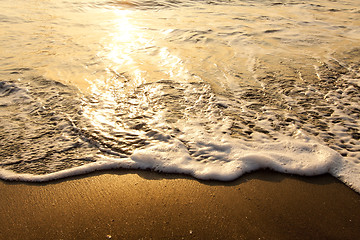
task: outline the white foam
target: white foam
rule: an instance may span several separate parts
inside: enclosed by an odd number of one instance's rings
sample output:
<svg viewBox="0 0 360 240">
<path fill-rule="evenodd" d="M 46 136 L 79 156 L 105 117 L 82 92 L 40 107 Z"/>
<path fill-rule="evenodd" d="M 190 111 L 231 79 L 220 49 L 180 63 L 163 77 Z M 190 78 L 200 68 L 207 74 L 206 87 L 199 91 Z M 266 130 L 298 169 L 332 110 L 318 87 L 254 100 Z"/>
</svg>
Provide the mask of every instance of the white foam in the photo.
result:
<svg viewBox="0 0 360 240">
<path fill-rule="evenodd" d="M 189 154 L 189 150 L 182 141 L 174 138 L 156 142 L 145 148 L 137 150 L 128 158 L 118 159 L 103 157 L 101 161 L 45 175 L 19 174 L 8 170 L 0 169 L 0 178 L 10 180 L 40 182 L 88 173 L 93 171 L 119 168 L 140 169 L 150 169 L 161 172 L 188 174 L 200 179 L 212 179 L 226 181 L 233 180 L 248 172 L 268 168 L 279 172 L 312 176 L 327 173 L 339 178 L 356 190 L 360 192 L 360 182 L 358 177 L 360 169 L 352 164 L 347 164 L 341 155 L 327 147 L 308 139 L 291 139 L 284 136 L 282 140 L 270 143 L 256 144 L 232 138 L 226 134 L 216 138 L 212 135 L 206 133 L 200 128 L 187 125 L 180 130 L 185 130 L 189 133 L 186 141 L 194 143 L 202 159 L 196 159 Z"/>
<path fill-rule="evenodd" d="M 251 135 L 252 139 L 231 137 L 229 131 L 232 121 L 216 111 L 219 101 L 211 97 L 211 92 L 207 92 L 206 87 L 199 85 L 198 90 L 194 88 L 191 92 L 184 91 L 189 102 L 196 102 L 199 109 L 185 108 L 183 113 L 186 118 L 181 118 L 172 124 L 166 121 L 168 114 L 166 110 L 158 111 L 152 111 L 153 117 L 146 120 L 151 126 L 151 131 L 147 133 L 136 130 L 131 130 L 133 135 L 148 137 L 149 144 L 136 149 L 129 155 L 121 154 L 99 155 L 94 158 L 95 162 L 76 167 L 41 175 L 17 173 L 4 169 L 0 169 L 0 178 L 10 180 L 40 182 L 78 175 L 100 170 L 123 168 L 132 169 L 149 169 L 161 172 L 188 174 L 200 179 L 210 179 L 226 181 L 234 180 L 245 173 L 261 169 L 268 168 L 279 172 L 311 176 L 328 173 L 340 179 L 360 193 L 360 167 L 356 156 L 344 158 L 340 154 L 321 143 L 314 136 L 310 136 L 305 132 L 298 129 L 294 125 L 287 128 L 294 132 L 286 137 L 287 133 L 275 132 L 271 128 L 271 123 L 267 119 L 257 121 L 257 126 L 269 131 L 276 136 L 277 141 L 263 133 L 254 131 Z M 92 122 L 94 128 L 103 133 L 107 139 L 111 139 L 111 133 L 116 132 L 120 133 L 122 128 L 117 130 L 116 124 L 105 125 L 101 118 L 94 118 Z M 345 128 L 335 125 L 330 129 L 340 137 L 346 137 Z M 196 96 L 193 91 L 200 91 L 208 97 L 200 101 Z M 223 105 L 230 109 L 232 103 L 224 101 Z M 277 121 L 272 118 L 275 114 L 270 114 L 271 122 L 276 125 Z M 244 107 L 241 116 L 249 114 Z M 176 133 L 168 131 L 174 128 L 178 129 Z M 191 84 L 183 88 L 193 88 Z M 116 113 L 110 112 L 108 116 L 112 116 Z M 339 111 L 338 116 L 345 117 Z M 160 89 L 157 93 L 162 96 Z"/>
<path fill-rule="evenodd" d="M 198 147 L 197 151 L 203 159 L 194 159 L 190 156 L 188 148 L 179 140 L 173 139 L 169 142 L 155 144 L 145 149 L 139 150 L 134 153 L 131 158 L 136 162 L 143 166 L 157 170 L 169 172 L 187 173 L 192 175 L 197 178 L 205 179 L 232 180 L 247 172 L 250 172 L 258 169 L 269 168 L 280 172 L 304 175 L 314 175 L 326 173 L 333 169 L 342 158 L 341 155 L 327 147 L 310 140 L 298 140 L 285 137 L 280 141 L 265 143 L 262 145 L 247 142 L 232 138 L 228 135 L 222 135 L 222 138 L 215 138 L 200 131 L 199 128 L 191 129 L 187 126 L 189 132 L 193 132 L 191 141 L 195 143 Z"/>
<path fill-rule="evenodd" d="M 125 168 L 130 168 L 134 163 L 131 161 L 127 161 L 122 159 L 121 163 L 115 160 L 108 160 L 100 161 L 68 169 L 48 174 L 38 175 L 31 174 L 17 173 L 13 171 L 4 169 L 0 169 L 0 178 L 3 179 L 13 181 L 41 182 L 44 182 L 74 176 L 81 175 L 92 172 L 96 171 L 113 169 L 117 169 L 122 167 Z"/>
</svg>

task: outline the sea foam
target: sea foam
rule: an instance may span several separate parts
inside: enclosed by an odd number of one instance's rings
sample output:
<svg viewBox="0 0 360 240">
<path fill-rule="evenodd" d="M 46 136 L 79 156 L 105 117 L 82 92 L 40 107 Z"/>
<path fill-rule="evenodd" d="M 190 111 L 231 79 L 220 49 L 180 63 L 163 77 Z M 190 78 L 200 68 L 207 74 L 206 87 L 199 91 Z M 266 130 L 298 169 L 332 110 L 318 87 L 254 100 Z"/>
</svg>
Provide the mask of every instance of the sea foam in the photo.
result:
<svg viewBox="0 0 360 240">
<path fill-rule="evenodd" d="M 271 109 L 263 108 L 264 113 L 260 121 L 251 120 L 251 110 L 245 113 L 246 107 L 242 104 L 242 113 L 231 108 L 240 104 L 213 94 L 209 85 L 205 83 L 179 83 L 168 80 L 140 86 L 124 100 L 117 101 L 105 94 L 92 96 L 79 105 L 72 88 L 43 79 L 37 78 L 26 86 L 29 91 L 23 91 L 20 83 L 2 83 L 3 98 L 8 100 L 7 108 L 21 105 L 18 118 L 10 121 L 14 127 L 26 120 L 34 123 L 27 128 L 29 138 L 20 137 L 9 129 L 7 134 L 15 134 L 19 142 L 31 148 L 19 149 L 18 154 L 2 160 L 0 172 L 0 179 L 41 182 L 102 170 L 123 168 L 130 169 L 148 169 L 160 172 L 187 174 L 199 179 L 209 179 L 225 181 L 233 180 L 246 173 L 261 169 L 269 169 L 280 172 L 310 176 L 329 173 L 343 181 L 357 191 L 360 191 L 360 182 L 358 178 L 360 171 L 356 158 L 344 157 L 338 152 L 325 145 L 318 138 L 295 126 L 280 130 L 275 127 L 282 122 L 275 119 Z M 345 130 L 336 124 L 330 129 L 342 139 L 349 137 Z M 4 157 L 7 150 L 11 151 L 11 146 L 2 141 Z M 247 124 L 235 119 L 239 116 L 248 116 Z M 239 130 L 250 131 L 247 136 L 237 137 Z M 50 85 L 53 90 L 44 95 L 39 90 L 48 89 Z M 40 135 L 33 134 L 35 129 L 42 130 Z M 144 101 L 144 96 L 149 105 L 137 104 Z M 43 145 L 43 141 L 53 141 L 54 146 L 49 143 Z M 39 129 L 39 120 L 46 125 Z M 68 108 L 68 104 L 75 104 L 76 107 Z M 40 110 L 42 115 L 32 114 Z M 53 101 L 62 101 L 55 106 Z"/>
<path fill-rule="evenodd" d="M 311 176 L 328 173 L 340 178 L 353 187 L 356 191 L 360 190 L 357 176 L 358 172 L 352 166 L 348 169 L 343 166 L 343 157 L 332 149 L 310 140 L 304 141 L 284 138 L 284 139 L 275 143 L 270 143 L 259 146 L 252 146 L 241 141 L 230 137 L 225 137 L 222 139 L 216 139 L 206 138 L 200 133 L 193 138 L 202 138 L 195 143 L 201 147 L 198 149 L 199 154 L 205 154 L 214 158 L 213 160 L 209 160 L 197 161 L 190 156 L 188 149 L 182 142 L 176 139 L 172 139 L 155 143 L 143 149 L 137 150 L 128 158 L 108 158 L 104 157 L 100 160 L 96 162 L 48 174 L 38 175 L 16 173 L 10 170 L 0 169 L 0 178 L 8 180 L 27 181 L 38 182 L 47 181 L 92 172 L 98 170 L 102 170 L 122 168 L 133 169 L 149 169 L 160 172 L 188 174 L 193 176 L 199 179 L 228 181 L 236 179 L 245 173 L 267 168 L 279 172 Z M 197 128 L 190 131 L 199 132 Z"/>
</svg>

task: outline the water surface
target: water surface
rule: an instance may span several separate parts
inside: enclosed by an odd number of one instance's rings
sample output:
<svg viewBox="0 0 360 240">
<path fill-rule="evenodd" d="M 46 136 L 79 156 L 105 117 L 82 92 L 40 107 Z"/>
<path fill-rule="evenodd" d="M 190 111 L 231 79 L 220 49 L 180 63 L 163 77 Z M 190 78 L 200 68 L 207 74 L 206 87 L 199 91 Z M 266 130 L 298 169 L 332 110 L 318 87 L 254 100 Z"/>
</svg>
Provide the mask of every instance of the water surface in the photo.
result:
<svg viewBox="0 0 360 240">
<path fill-rule="evenodd" d="M 246 172 L 262 168 L 270 168 L 278 171 L 307 175 L 329 173 L 360 191 L 360 107 L 360 5 L 357 0 L 336 1 L 256 0 L 203 1 L 199 0 L 163 1 L 94 1 L 90 0 L 44 1 L 3 0 L 0 9 L 0 50 L 0 178 L 43 181 L 100 169 L 119 168 L 138 168 L 190 174 L 203 179 L 231 180 Z"/>
</svg>

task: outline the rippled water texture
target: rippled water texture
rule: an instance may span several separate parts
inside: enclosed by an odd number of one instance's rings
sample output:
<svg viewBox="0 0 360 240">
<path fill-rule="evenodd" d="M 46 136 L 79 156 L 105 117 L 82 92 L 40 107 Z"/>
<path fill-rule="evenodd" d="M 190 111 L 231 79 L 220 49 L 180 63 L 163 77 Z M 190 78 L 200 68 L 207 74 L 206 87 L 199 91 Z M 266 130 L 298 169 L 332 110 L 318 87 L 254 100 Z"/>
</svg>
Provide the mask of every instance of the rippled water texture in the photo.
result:
<svg viewBox="0 0 360 240">
<path fill-rule="evenodd" d="M 246 172 L 261 168 L 269 168 L 283 172 L 311 175 L 329 172 L 360 192 L 360 3 L 356 0 L 337 1 L 257 0 L 210 1 L 196 0 L 170 1 L 114 1 L 70 0 L 66 1 L 2 0 L 0 10 L 0 178 L 42 181 L 95 170 L 121 167 L 185 173 L 204 179 L 231 180 Z"/>
</svg>

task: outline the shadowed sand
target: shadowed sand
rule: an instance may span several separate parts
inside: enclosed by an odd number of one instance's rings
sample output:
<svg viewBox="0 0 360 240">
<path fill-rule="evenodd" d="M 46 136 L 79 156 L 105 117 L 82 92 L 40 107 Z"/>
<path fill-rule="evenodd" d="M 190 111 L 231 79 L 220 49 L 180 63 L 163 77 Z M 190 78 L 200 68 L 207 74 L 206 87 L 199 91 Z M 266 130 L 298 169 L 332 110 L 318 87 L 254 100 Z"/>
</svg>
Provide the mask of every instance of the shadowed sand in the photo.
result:
<svg viewBox="0 0 360 240">
<path fill-rule="evenodd" d="M 0 181 L 0 239 L 7 239 L 215 239 L 360 239 L 360 195 L 329 175 L 314 177 L 299 177 L 264 171 L 248 174 L 232 182 L 199 181 L 183 175 L 161 174 L 148 171 L 134 171 L 121 170 L 96 173 L 42 184 L 34 184 Z"/>
</svg>

